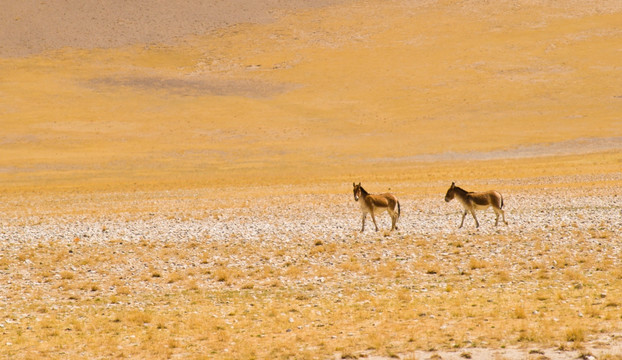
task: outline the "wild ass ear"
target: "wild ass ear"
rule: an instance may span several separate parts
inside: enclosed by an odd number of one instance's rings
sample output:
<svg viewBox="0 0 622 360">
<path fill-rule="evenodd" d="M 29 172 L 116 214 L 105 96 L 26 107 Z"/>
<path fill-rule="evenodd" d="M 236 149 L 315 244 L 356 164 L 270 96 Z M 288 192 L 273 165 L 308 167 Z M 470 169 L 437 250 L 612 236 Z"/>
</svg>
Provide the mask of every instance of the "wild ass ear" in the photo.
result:
<svg viewBox="0 0 622 360">
<path fill-rule="evenodd" d="M 353 181 L 353 187 L 356 187 L 355 183 Z"/>
<path fill-rule="evenodd" d="M 360 187 L 361 186 L 361 182 L 359 182 L 358 186 Z"/>
<path fill-rule="evenodd" d="M 452 182 L 451 187 L 452 188 L 456 187 L 455 186 L 455 182 Z"/>
</svg>

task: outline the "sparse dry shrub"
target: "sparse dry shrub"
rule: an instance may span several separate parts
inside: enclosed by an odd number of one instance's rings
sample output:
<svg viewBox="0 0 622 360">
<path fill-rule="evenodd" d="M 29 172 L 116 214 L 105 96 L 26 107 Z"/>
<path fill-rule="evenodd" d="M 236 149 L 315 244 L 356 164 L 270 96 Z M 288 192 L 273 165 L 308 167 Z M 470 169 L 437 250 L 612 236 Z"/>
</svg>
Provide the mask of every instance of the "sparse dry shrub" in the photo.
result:
<svg viewBox="0 0 622 360">
<path fill-rule="evenodd" d="M 184 289 L 193 291 L 197 291 L 200 289 L 197 280 L 193 279 L 189 279 L 185 281 L 183 285 Z"/>
<path fill-rule="evenodd" d="M 304 267 L 300 265 L 296 265 L 292 264 L 293 265 L 288 266 L 285 271 L 285 276 L 291 278 L 299 278 L 303 273 L 303 271 Z"/>
<path fill-rule="evenodd" d="M 340 268 L 348 272 L 356 272 L 361 271 L 362 267 L 360 263 L 357 258 L 351 257 L 350 258 L 350 259 L 340 264 Z"/>
<path fill-rule="evenodd" d="M 258 268 L 252 273 L 252 277 L 257 280 L 261 280 L 275 276 L 276 272 L 276 270 L 271 266 L 267 265 L 263 265 Z"/>
<path fill-rule="evenodd" d="M 54 275 L 49 268 L 45 268 L 43 269 L 42 269 L 37 273 L 37 277 L 43 278 L 45 281 L 49 281 Z"/>
<path fill-rule="evenodd" d="M 593 318 L 598 318 L 600 317 L 602 313 L 600 307 L 594 305 L 590 302 L 586 302 L 583 307 L 583 311 L 584 315 L 589 316 Z"/>
<path fill-rule="evenodd" d="M 178 340 L 174 338 L 169 338 L 167 344 L 168 348 L 170 349 L 174 349 L 180 347 L 180 344 Z"/>
<path fill-rule="evenodd" d="M 441 272 L 441 268 L 439 264 L 437 262 L 433 262 L 431 263 L 427 263 L 425 269 L 425 273 L 429 275 L 435 275 L 440 273 Z"/>
<path fill-rule="evenodd" d="M 607 257 L 608 258 L 601 259 L 598 263 L 594 265 L 594 269 L 598 271 L 610 271 L 611 269 L 614 265 L 614 263 L 612 259 Z"/>
<path fill-rule="evenodd" d="M 199 257 L 199 263 L 202 264 L 208 264 L 212 261 L 212 257 L 210 253 L 206 251 L 207 252 L 203 252 Z"/>
<path fill-rule="evenodd" d="M 308 251 L 311 256 L 328 255 L 334 254 L 337 250 L 337 245 L 334 243 L 329 243 L 327 244 L 317 245 L 313 247 Z"/>
<path fill-rule="evenodd" d="M 380 332 L 376 331 L 372 331 L 364 335 L 363 342 L 366 345 L 368 350 L 374 350 L 383 349 L 384 345 L 388 343 L 387 334 Z"/>
<path fill-rule="evenodd" d="M 43 329 L 57 329 L 60 325 L 59 321 L 54 317 L 50 316 L 46 316 L 40 321 L 39 326 Z"/>
<path fill-rule="evenodd" d="M 82 281 L 77 284 L 77 288 L 83 291 L 89 291 L 91 286 L 91 283 L 87 281 Z"/>
<path fill-rule="evenodd" d="M 573 261 L 573 257 L 571 255 L 568 251 L 562 251 L 555 257 L 554 257 L 552 261 L 554 265 L 558 268 L 564 268 L 572 265 Z"/>
<path fill-rule="evenodd" d="M 11 263 L 7 257 L 5 256 L 0 255 L 0 270 L 8 270 Z"/>
<path fill-rule="evenodd" d="M 550 275 L 548 269 L 546 268 L 541 268 L 537 273 L 537 278 L 541 280 L 546 280 L 550 279 Z"/>
<path fill-rule="evenodd" d="M 469 261 L 469 268 L 472 270 L 483 269 L 487 267 L 488 266 L 488 262 L 484 260 L 475 258 L 476 257 L 471 257 Z"/>
<path fill-rule="evenodd" d="M 275 288 L 282 287 L 283 285 L 282 281 L 279 279 L 274 279 L 270 281 L 269 284 L 270 287 Z"/>
<path fill-rule="evenodd" d="M 284 257 L 288 255 L 288 249 L 281 247 L 278 247 L 274 253 L 274 257 Z"/>
<path fill-rule="evenodd" d="M 410 303 L 412 300 L 413 299 L 411 291 L 408 289 L 402 289 L 397 292 L 397 298 L 400 302 L 405 303 Z"/>
<path fill-rule="evenodd" d="M 566 330 L 565 337 L 566 341 L 571 342 L 584 342 L 585 340 L 585 330 L 581 327 L 576 326 Z"/>
<path fill-rule="evenodd" d="M 571 268 L 569 268 L 564 270 L 564 278 L 567 280 L 575 281 L 579 281 L 581 282 L 585 281 L 585 277 L 579 270 Z"/>
<path fill-rule="evenodd" d="M 533 329 L 521 329 L 519 333 L 519 335 L 517 339 L 518 342 L 533 342 L 537 341 L 537 333 L 536 331 L 535 333 Z"/>
<path fill-rule="evenodd" d="M 131 289 L 127 286 L 123 285 L 121 286 L 117 286 L 115 289 L 115 294 L 125 296 L 131 294 Z"/>
<path fill-rule="evenodd" d="M 322 244 L 323 245 L 317 245 L 311 248 L 309 252 L 309 255 L 312 256 L 316 256 L 325 252 L 326 252 L 327 248 Z"/>
<path fill-rule="evenodd" d="M 233 267 L 223 265 L 216 268 L 212 273 L 212 278 L 217 282 L 225 283 L 227 285 L 232 285 L 235 281 L 244 277 L 244 273 L 240 269 Z"/>
<path fill-rule="evenodd" d="M 464 242 L 461 240 L 454 240 L 448 243 L 449 246 L 453 246 L 459 249 L 464 247 Z"/>
<path fill-rule="evenodd" d="M 72 290 L 76 288 L 76 283 L 70 280 L 64 280 L 59 282 L 58 281 L 56 288 L 63 291 L 68 291 Z"/>
<path fill-rule="evenodd" d="M 377 275 L 381 277 L 388 278 L 393 278 L 396 276 L 398 268 L 399 268 L 399 263 L 394 260 L 390 260 L 385 263 L 379 266 L 377 271 Z"/>
<path fill-rule="evenodd" d="M 530 264 L 531 269 L 537 270 L 538 269 L 542 269 L 546 268 L 546 266 L 544 262 L 540 260 L 535 260 L 537 261 L 531 261 Z"/>
<path fill-rule="evenodd" d="M 229 282 L 231 278 L 230 270 L 224 267 L 218 267 L 213 273 L 213 277 L 216 281 L 221 282 Z"/>
<path fill-rule="evenodd" d="M 131 322 L 140 325 L 147 324 L 152 322 L 152 315 L 149 313 L 145 311 L 137 310 L 131 310 L 124 314 L 119 314 L 121 318 L 125 318 L 128 322 Z"/>
<path fill-rule="evenodd" d="M 510 274 L 505 270 L 500 270 L 495 273 L 496 277 L 496 280 L 499 282 L 507 282 L 511 280 Z"/>
<path fill-rule="evenodd" d="M 243 290 L 250 290 L 254 288 L 254 284 L 250 282 L 248 282 L 244 284 L 241 286 L 242 291 Z"/>
<path fill-rule="evenodd" d="M 184 279 L 184 275 L 181 273 L 177 271 L 170 273 L 168 277 L 167 278 L 167 283 L 171 284 L 174 283 L 175 283 L 183 279 Z"/>
<path fill-rule="evenodd" d="M 612 238 L 613 234 L 610 230 L 602 227 L 598 228 L 600 229 L 590 229 L 589 233 L 592 238 L 597 239 L 603 240 L 610 239 Z"/>
<path fill-rule="evenodd" d="M 32 250 L 28 248 L 22 248 L 18 254 L 16 256 L 17 261 L 22 262 L 24 262 L 32 258 L 33 254 Z"/>
<path fill-rule="evenodd" d="M 61 279 L 66 280 L 72 280 L 74 277 L 74 273 L 71 271 L 61 271 L 60 273 Z"/>
<path fill-rule="evenodd" d="M 513 318 L 518 319 L 525 319 L 526 317 L 526 315 L 525 308 L 521 305 L 514 307 L 513 314 Z"/>
</svg>

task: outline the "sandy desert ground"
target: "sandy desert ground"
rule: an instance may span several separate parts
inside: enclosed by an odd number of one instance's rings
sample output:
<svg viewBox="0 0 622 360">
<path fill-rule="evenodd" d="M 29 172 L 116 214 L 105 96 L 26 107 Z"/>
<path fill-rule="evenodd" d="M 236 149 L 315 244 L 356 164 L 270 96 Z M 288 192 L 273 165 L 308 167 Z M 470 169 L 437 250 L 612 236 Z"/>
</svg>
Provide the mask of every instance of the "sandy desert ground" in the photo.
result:
<svg viewBox="0 0 622 360">
<path fill-rule="evenodd" d="M 281 1 L 96 2 L 95 1 L 26 1 L 3 4 L 0 21 L 0 203 L 0 358 L 107 359 L 111 358 L 202 359 L 622 359 L 622 88 L 622 3 L 615 1 Z M 469 190 L 498 189 L 504 196 L 508 224 L 495 227 L 493 211 L 479 212 L 480 229 L 469 216 L 460 230 L 460 204 L 443 200 L 451 181 Z M 350 185 L 359 181 L 372 193 L 391 191 L 401 200 L 400 230 L 390 233 L 387 214 L 379 215 L 380 230 L 360 232 L 361 215 Z"/>
</svg>

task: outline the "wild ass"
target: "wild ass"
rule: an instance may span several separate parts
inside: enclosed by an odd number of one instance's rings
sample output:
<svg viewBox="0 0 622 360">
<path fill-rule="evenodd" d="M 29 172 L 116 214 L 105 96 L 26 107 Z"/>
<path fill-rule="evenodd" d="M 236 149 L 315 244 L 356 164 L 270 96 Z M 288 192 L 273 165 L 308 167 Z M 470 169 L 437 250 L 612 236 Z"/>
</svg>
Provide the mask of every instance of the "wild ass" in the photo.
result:
<svg viewBox="0 0 622 360">
<path fill-rule="evenodd" d="M 498 226 L 499 215 L 503 215 L 503 222 L 507 225 L 504 212 L 502 209 L 504 204 L 502 195 L 499 192 L 492 190 L 484 192 L 468 192 L 461 188 L 456 186 L 453 181 L 446 194 L 445 199 L 446 202 L 450 202 L 456 196 L 464 208 L 464 211 L 462 215 L 462 219 L 459 229 L 463 226 L 464 221 L 467 211 L 471 213 L 475 221 L 476 227 L 480 226 L 475 214 L 475 210 L 485 210 L 489 207 L 492 206 L 496 214 L 495 226 Z"/>
<path fill-rule="evenodd" d="M 361 183 L 357 185 L 353 183 L 354 200 L 359 202 L 362 213 L 362 227 L 361 232 L 363 232 L 365 227 L 365 222 L 367 214 L 370 213 L 375 226 L 375 230 L 379 231 L 375 218 L 375 213 L 384 211 L 386 210 L 389 214 L 392 221 L 391 230 L 396 229 L 397 231 L 397 222 L 401 212 L 399 202 L 395 196 L 389 193 L 385 193 L 376 195 L 369 194 L 366 190 L 362 188 Z"/>
</svg>

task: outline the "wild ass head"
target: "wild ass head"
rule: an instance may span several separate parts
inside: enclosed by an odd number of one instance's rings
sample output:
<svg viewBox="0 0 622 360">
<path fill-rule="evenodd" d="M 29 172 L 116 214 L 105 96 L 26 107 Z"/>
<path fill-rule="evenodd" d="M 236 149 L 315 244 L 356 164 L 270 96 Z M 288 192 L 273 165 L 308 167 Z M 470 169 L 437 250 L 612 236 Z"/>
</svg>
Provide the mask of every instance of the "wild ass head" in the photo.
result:
<svg viewBox="0 0 622 360">
<path fill-rule="evenodd" d="M 452 183 L 446 194 L 445 199 L 446 202 L 450 202 L 454 198 L 455 194 L 455 182 L 452 182 Z"/>
<path fill-rule="evenodd" d="M 354 200 L 357 201 L 358 201 L 361 195 L 362 191 L 361 182 L 360 184 L 360 181 L 358 185 L 354 183 L 353 184 L 353 188 Z"/>
</svg>

